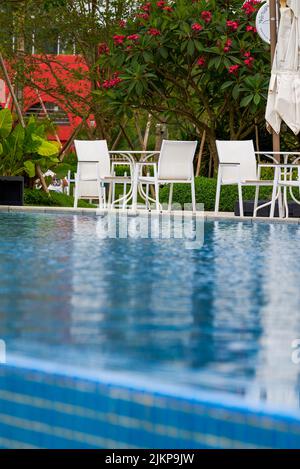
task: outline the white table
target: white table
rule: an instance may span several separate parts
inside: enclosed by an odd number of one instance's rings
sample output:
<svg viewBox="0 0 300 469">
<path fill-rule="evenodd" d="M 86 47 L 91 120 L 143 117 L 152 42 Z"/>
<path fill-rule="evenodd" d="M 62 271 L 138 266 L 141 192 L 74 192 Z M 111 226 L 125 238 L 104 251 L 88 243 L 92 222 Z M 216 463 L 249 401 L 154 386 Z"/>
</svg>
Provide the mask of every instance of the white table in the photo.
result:
<svg viewBox="0 0 300 469">
<path fill-rule="evenodd" d="M 127 185 L 128 184 L 124 183 L 124 187 L 123 196 L 115 201 L 114 199 L 115 187 L 115 183 L 111 183 L 110 190 L 109 200 L 113 199 L 112 206 L 120 202 L 124 210 L 132 198 L 132 210 L 136 210 L 137 202 L 137 196 L 138 192 L 146 202 L 149 196 L 148 194 L 149 188 L 148 186 L 145 194 L 142 189 L 138 184 L 138 173 L 141 165 L 145 165 L 146 160 L 159 155 L 161 151 L 148 151 L 126 150 L 113 150 L 108 152 L 112 157 L 115 156 L 120 158 L 120 160 L 112 161 L 112 167 L 116 166 L 117 164 L 122 165 L 129 165 L 131 174 L 131 188 L 127 194 Z M 154 163 L 148 162 L 149 166 Z M 124 160 L 121 160 L 123 156 Z M 122 182 L 120 179 L 120 183 Z"/>
</svg>

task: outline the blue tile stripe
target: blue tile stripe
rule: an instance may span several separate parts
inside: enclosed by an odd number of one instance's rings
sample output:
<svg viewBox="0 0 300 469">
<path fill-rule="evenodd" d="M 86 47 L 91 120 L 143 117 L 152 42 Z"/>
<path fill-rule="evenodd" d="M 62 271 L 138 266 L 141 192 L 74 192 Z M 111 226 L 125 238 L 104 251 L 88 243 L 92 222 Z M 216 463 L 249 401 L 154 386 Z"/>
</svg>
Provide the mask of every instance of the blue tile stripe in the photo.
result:
<svg viewBox="0 0 300 469">
<path fill-rule="evenodd" d="M 102 381 L 75 376 L 56 374 L 50 370 L 36 369 L 14 366 L 5 366 L 0 368 L 0 447 L 93 448 L 174 448 L 178 449 L 191 448 L 300 448 L 300 422 L 298 418 L 280 416 L 252 410 L 233 408 L 217 401 L 208 403 L 191 397 L 164 394 L 135 386 L 130 388 L 129 383 Z"/>
</svg>

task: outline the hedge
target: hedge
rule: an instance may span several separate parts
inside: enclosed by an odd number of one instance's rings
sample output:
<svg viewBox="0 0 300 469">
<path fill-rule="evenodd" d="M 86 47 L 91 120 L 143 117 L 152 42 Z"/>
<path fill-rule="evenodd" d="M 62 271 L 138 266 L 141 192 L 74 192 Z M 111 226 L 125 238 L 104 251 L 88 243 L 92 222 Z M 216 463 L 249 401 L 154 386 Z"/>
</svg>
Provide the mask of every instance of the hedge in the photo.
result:
<svg viewBox="0 0 300 469">
<path fill-rule="evenodd" d="M 34 206 L 48 206 L 69 207 L 73 207 L 74 203 L 74 198 L 66 194 L 60 193 L 54 191 L 50 191 L 49 195 L 41 190 L 33 189 L 25 189 L 24 194 L 24 204 Z M 78 205 L 81 208 L 91 208 L 96 206 L 92 205 L 87 202 L 83 200 L 79 200 Z"/>
<path fill-rule="evenodd" d="M 25 205 L 55 206 L 68 207 L 72 207 L 74 203 L 73 197 L 68 195 L 51 191 L 49 195 L 40 190 L 35 190 L 25 189 L 25 195 L 24 199 Z M 216 179 L 201 177 L 195 178 L 196 198 L 197 203 L 203 203 L 206 211 L 214 211 L 216 188 Z M 237 186 L 223 186 L 221 192 L 220 207 L 220 211 L 233 212 L 235 203 L 238 199 L 238 195 Z M 182 204 L 191 203 L 191 192 L 189 184 L 174 184 L 173 198 L 173 202 Z M 167 203 L 169 194 L 169 184 L 160 188 L 160 203 Z M 243 192 L 244 200 L 254 200 L 255 187 L 244 187 Z M 260 199 L 270 199 L 272 189 L 269 187 L 262 187 L 260 190 Z M 96 207 L 82 200 L 79 200 L 78 206 L 82 208 Z M 118 188 L 117 193 L 122 193 L 122 189 Z"/>
<path fill-rule="evenodd" d="M 217 180 L 203 177 L 196 177 L 195 181 L 196 199 L 197 203 L 203 203 L 205 211 L 210 211 L 214 210 Z M 234 211 L 235 204 L 238 199 L 238 192 L 236 184 L 235 186 L 222 186 L 219 211 L 232 212 Z M 173 202 L 179 203 L 182 205 L 186 203 L 191 203 L 191 193 L 190 184 L 174 184 L 173 197 Z M 243 187 L 243 196 L 244 200 L 253 200 L 255 193 L 255 187 Z M 260 187 L 260 200 L 267 200 L 271 198 L 272 188 L 268 187 Z M 169 194 L 169 185 L 163 186 L 160 191 L 160 203 L 167 203 Z"/>
</svg>

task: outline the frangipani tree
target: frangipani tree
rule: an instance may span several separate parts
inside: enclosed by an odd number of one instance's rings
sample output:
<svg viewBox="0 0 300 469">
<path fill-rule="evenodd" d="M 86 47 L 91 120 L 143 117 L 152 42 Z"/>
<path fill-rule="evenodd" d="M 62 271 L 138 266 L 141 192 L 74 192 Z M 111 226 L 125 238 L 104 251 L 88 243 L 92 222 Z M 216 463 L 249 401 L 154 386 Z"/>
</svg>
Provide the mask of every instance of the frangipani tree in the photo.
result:
<svg viewBox="0 0 300 469">
<path fill-rule="evenodd" d="M 175 2 L 162 0 L 153 0 L 145 3 L 139 3 L 136 10 L 127 21 L 121 21 L 118 33 L 113 35 L 108 42 L 102 45 L 102 54 L 99 62 L 101 90 L 96 93 L 105 98 L 118 114 L 126 113 L 133 109 L 145 109 L 159 119 L 177 116 L 191 123 L 200 136 L 205 130 L 210 150 L 216 160 L 215 140 L 220 133 L 230 139 L 241 139 L 247 137 L 253 130 L 255 125 L 263 122 L 269 71 L 269 58 L 268 47 L 258 37 L 255 27 L 255 16 L 260 0 L 249 0 L 244 4 L 239 0 L 230 1 L 202 0 L 179 0 Z"/>
</svg>

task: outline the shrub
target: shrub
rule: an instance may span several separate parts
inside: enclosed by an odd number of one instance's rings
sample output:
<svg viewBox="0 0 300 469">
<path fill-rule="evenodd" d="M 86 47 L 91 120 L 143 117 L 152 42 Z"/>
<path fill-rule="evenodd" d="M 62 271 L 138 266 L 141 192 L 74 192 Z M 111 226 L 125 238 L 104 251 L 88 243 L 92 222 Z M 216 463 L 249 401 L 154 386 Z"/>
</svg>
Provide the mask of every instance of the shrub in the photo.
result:
<svg viewBox="0 0 300 469">
<path fill-rule="evenodd" d="M 202 177 L 195 178 L 196 199 L 197 203 L 203 203 L 205 211 L 210 211 L 214 210 L 216 190 L 216 179 L 213 179 Z M 238 199 L 238 190 L 236 185 L 234 186 L 222 186 L 220 202 L 220 211 L 229 212 L 233 212 L 234 210 L 235 204 Z M 174 184 L 173 198 L 173 202 L 179 203 L 182 205 L 186 203 L 191 203 L 191 192 L 189 184 Z M 255 187 L 243 187 L 243 196 L 244 200 L 253 200 L 255 193 Z M 168 185 L 161 188 L 160 193 L 160 203 L 167 203 L 169 194 L 169 185 Z M 271 196 L 272 189 L 268 187 L 262 187 L 260 190 L 260 199 L 269 200 Z"/>
<path fill-rule="evenodd" d="M 74 203 L 74 198 L 66 194 L 60 193 L 54 191 L 50 191 L 49 195 L 41 190 L 33 189 L 25 189 L 24 200 L 25 205 L 42 206 L 48 206 L 69 207 L 73 207 Z M 79 200 L 78 205 L 81 208 L 92 208 L 96 206 L 91 204 L 83 200 Z"/>
</svg>

